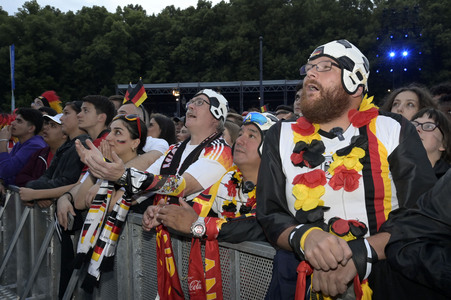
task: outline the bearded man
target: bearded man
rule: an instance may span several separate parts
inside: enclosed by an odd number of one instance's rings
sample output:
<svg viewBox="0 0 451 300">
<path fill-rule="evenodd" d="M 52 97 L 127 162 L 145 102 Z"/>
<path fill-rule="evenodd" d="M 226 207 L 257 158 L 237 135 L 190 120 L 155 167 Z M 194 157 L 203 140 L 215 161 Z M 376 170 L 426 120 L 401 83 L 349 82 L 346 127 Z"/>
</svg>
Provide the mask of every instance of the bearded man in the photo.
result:
<svg viewBox="0 0 451 300">
<path fill-rule="evenodd" d="M 257 218 L 271 243 L 278 249 L 274 261 L 273 278 L 267 295 L 267 299 L 292 299 L 301 295 L 315 299 L 324 295 L 349 299 L 361 297 L 370 291 L 367 281 L 374 263 L 385 258 L 384 247 L 389 237 L 389 233 L 378 233 L 381 225 L 387 220 L 389 212 L 398 208 L 414 206 L 418 196 L 429 189 L 434 183 L 434 175 L 415 129 L 408 121 L 400 116 L 380 112 L 366 95 L 368 87 L 369 65 L 367 58 L 356 47 L 346 40 L 337 40 L 318 47 L 312 53 L 306 65 L 301 68 L 301 75 L 305 75 L 302 92 L 301 109 L 303 116 L 293 122 L 279 122 L 268 131 L 259 172 L 257 192 Z"/>
</svg>

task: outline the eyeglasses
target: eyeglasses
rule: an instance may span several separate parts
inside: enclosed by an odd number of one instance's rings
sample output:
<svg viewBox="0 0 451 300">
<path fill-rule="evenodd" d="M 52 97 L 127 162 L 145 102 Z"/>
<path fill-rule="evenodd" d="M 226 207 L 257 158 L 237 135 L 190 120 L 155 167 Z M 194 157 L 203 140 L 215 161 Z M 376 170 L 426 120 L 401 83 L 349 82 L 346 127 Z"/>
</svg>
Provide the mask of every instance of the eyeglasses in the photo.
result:
<svg viewBox="0 0 451 300">
<path fill-rule="evenodd" d="M 125 119 L 129 121 L 136 121 L 138 130 L 139 139 L 141 139 L 141 125 L 139 116 L 135 114 L 123 115 L 125 114 L 121 114 L 116 116 L 113 118 L 113 121 L 120 119 Z"/>
<path fill-rule="evenodd" d="M 205 103 L 207 103 L 209 105 L 211 104 L 207 101 L 201 98 L 194 98 L 196 99 L 192 99 L 186 103 L 186 110 L 188 110 L 188 107 L 191 103 L 192 104 L 195 106 L 201 106 Z"/>
<path fill-rule="evenodd" d="M 441 131 L 439 126 L 436 124 L 432 122 L 428 122 L 422 123 L 415 121 L 411 121 L 411 123 L 416 127 L 421 126 L 421 129 L 424 131 L 430 132 L 433 131 L 438 127 L 440 131 Z"/>
<path fill-rule="evenodd" d="M 316 64 L 312 64 L 308 63 L 304 65 L 300 68 L 300 74 L 301 76 L 305 76 L 309 70 L 310 71 L 313 67 L 316 67 L 316 71 L 321 72 L 326 72 L 331 70 L 332 68 L 332 66 L 340 67 L 339 65 L 331 61 L 321 61 Z"/>
</svg>

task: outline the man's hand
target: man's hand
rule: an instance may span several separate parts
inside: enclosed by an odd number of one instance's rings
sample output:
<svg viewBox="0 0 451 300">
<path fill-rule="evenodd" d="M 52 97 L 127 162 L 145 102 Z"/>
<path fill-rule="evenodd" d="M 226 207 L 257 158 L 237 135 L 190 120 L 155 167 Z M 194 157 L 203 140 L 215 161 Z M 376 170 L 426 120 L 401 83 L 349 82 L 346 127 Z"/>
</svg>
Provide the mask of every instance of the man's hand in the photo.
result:
<svg viewBox="0 0 451 300">
<path fill-rule="evenodd" d="M 325 295 L 333 297 L 339 294 L 343 294 L 348 289 L 348 285 L 353 279 L 357 275 L 357 271 L 355 267 L 354 263 L 351 258 L 345 266 L 339 265 L 336 269 L 327 271 L 318 270 L 314 270 L 312 278 L 313 291 L 317 292 L 321 292 Z"/>
<path fill-rule="evenodd" d="M 0 130 L 0 139 L 5 139 L 10 140 L 11 138 L 11 126 L 9 125 L 4 127 Z"/>
<path fill-rule="evenodd" d="M 77 216 L 74 210 L 74 208 L 70 202 L 69 197 L 66 193 L 58 199 L 57 204 L 57 215 L 59 223 L 66 231 L 67 229 L 67 223 L 68 225 L 67 214 L 69 213 L 73 215 L 73 216 Z"/>
<path fill-rule="evenodd" d="M 123 162 L 117 155 L 114 151 L 111 151 L 111 157 L 112 161 L 108 163 L 104 159 L 102 153 L 94 145 L 90 140 L 86 140 L 87 145 L 91 149 L 86 149 L 78 139 L 75 143 L 76 144 L 76 148 L 82 162 L 86 164 L 89 168 L 89 172 L 97 178 L 101 178 L 106 179 L 112 181 L 117 181 L 122 175 L 125 171 L 125 166 Z"/>
<path fill-rule="evenodd" d="M 34 200 L 34 195 L 35 190 L 30 188 L 21 187 L 19 190 L 20 199 L 23 201 L 29 201 Z"/>
<path fill-rule="evenodd" d="M 319 230 L 312 230 L 305 239 L 304 250 L 305 259 L 311 264 L 314 269 L 328 271 L 331 269 L 337 269 L 339 264 L 345 266 L 352 256 L 352 252 L 347 243 L 347 242 L 329 233 Z"/>
<path fill-rule="evenodd" d="M 154 205 L 147 207 L 147 208 L 143 215 L 142 223 L 142 227 L 144 231 L 149 231 L 153 228 L 157 227 L 161 224 L 158 220 L 157 222 L 156 216 L 158 212 L 161 208 L 165 206 L 165 204 L 164 200 L 161 200 L 156 206 Z"/>
<path fill-rule="evenodd" d="M 198 219 L 198 215 L 192 207 L 184 201 L 181 196 L 179 199 L 180 206 L 174 205 L 167 205 L 163 207 L 157 212 L 156 216 L 157 220 L 166 226 L 171 228 L 179 232 L 187 234 L 191 234 L 191 225 Z"/>
<path fill-rule="evenodd" d="M 83 145 L 81 141 L 77 139 L 75 142 L 75 145 L 76 149 L 81 161 L 90 167 L 87 160 L 91 157 L 93 156 L 97 156 L 103 159 L 102 153 L 100 151 L 93 143 L 91 140 L 87 139 L 85 142 L 89 149 L 88 149 Z"/>
<path fill-rule="evenodd" d="M 48 200 L 40 200 L 36 201 L 36 204 L 41 208 L 45 208 L 49 207 L 54 203 L 52 202 L 54 201 L 46 199 Z"/>
</svg>

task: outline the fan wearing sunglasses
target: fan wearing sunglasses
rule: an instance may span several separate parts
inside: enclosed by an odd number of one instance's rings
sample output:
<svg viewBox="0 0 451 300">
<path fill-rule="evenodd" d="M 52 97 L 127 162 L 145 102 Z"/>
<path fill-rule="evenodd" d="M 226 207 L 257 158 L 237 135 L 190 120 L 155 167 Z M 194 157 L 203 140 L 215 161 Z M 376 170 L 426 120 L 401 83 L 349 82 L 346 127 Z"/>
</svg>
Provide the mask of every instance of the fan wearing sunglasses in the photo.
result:
<svg viewBox="0 0 451 300">
<path fill-rule="evenodd" d="M 234 164 L 224 176 L 194 199 L 192 206 L 181 199 L 179 201 L 181 206 L 160 204 L 149 208 L 154 218 L 149 218 L 150 222 L 143 221 L 143 230 L 148 231 L 162 224 L 179 232 L 193 236 L 188 274 L 198 268 L 202 268 L 203 263 L 200 258 L 200 239 L 206 238 L 205 260 L 214 261 L 213 267 L 206 270 L 206 277 L 209 282 L 215 281 L 214 287 L 208 290 L 197 291 L 190 291 L 190 298 L 198 296 L 206 300 L 215 293 L 217 298 L 221 298 L 221 278 L 215 270 L 220 270 L 218 241 L 237 243 L 245 241 L 266 241 L 261 227 L 258 224 L 255 216 L 257 204 L 256 194 L 257 178 L 261 160 L 261 153 L 265 135 L 268 129 L 278 121 L 276 117 L 268 113 L 263 114 L 256 112 L 251 112 L 245 118 L 239 131 L 239 135 L 233 147 L 233 158 Z M 203 274 L 189 276 L 188 282 L 206 282 Z"/>
<path fill-rule="evenodd" d="M 85 257 L 92 248 L 96 247 L 95 254 L 106 248 L 110 258 L 114 258 L 116 241 L 111 236 L 112 229 L 116 234 L 120 233 L 122 226 L 125 221 L 129 208 L 132 204 L 130 197 L 123 197 L 124 193 L 124 189 L 114 186 L 113 182 L 103 179 L 96 179 L 91 174 L 87 175 L 75 197 L 75 208 L 80 210 L 89 208 L 88 214 L 85 219 L 77 249 L 77 255 L 75 261 L 75 266 L 79 268 L 86 261 Z M 147 128 L 144 122 L 136 115 L 119 115 L 114 118 L 109 127 L 110 132 L 106 138 L 101 143 L 99 149 L 106 161 L 111 161 L 114 153 L 115 157 L 126 163 L 143 153 L 143 148 L 146 142 L 147 134 Z M 104 260 L 96 258 L 94 253 L 93 258 L 97 264 L 89 270 L 89 274 L 98 278 L 100 265 L 103 261 L 105 268 L 112 263 L 111 259 Z M 98 191 L 94 199 L 87 196 L 87 192 L 95 185 L 99 185 Z M 88 274 L 84 287 L 88 292 L 92 292 L 93 286 L 89 284 L 91 278 Z M 92 142 L 87 142 L 88 147 L 95 148 Z M 113 212 L 107 216 L 108 211 Z"/>
<path fill-rule="evenodd" d="M 137 157 L 139 154 L 143 154 L 143 148 L 146 142 L 147 135 L 147 128 L 144 122 L 136 115 L 117 115 L 109 126 L 110 132 L 105 139 L 100 144 L 99 149 L 106 161 L 113 161 L 113 151 L 123 163 L 126 163 Z M 92 197 L 85 197 L 87 191 L 96 183 L 95 176 L 86 176 L 84 177 L 90 180 L 84 180 L 75 198 L 75 207 L 78 209 L 85 209 L 91 207 Z M 87 140 L 87 147 L 94 147 L 93 143 Z M 121 193 L 115 197 L 118 198 L 123 195 Z"/>
<path fill-rule="evenodd" d="M 425 108 L 416 113 L 412 118 L 412 123 L 415 127 L 426 150 L 428 158 L 432 166 L 437 177 L 438 178 L 442 177 L 450 167 L 451 159 L 451 123 L 449 118 L 439 110 L 434 108 Z"/>
</svg>

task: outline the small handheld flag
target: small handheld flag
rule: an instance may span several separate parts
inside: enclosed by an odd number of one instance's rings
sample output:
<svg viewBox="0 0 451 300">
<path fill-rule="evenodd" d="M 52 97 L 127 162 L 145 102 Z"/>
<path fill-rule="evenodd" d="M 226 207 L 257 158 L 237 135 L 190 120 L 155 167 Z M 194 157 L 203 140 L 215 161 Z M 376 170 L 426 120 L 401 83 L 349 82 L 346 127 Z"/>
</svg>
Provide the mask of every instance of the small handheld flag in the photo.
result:
<svg viewBox="0 0 451 300">
<path fill-rule="evenodd" d="M 130 84 L 126 92 L 123 103 L 125 103 L 129 101 L 132 101 L 137 107 L 141 105 L 147 98 L 147 94 L 144 87 L 141 78 L 136 85 L 133 88 L 131 84 Z"/>
</svg>

